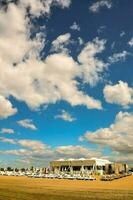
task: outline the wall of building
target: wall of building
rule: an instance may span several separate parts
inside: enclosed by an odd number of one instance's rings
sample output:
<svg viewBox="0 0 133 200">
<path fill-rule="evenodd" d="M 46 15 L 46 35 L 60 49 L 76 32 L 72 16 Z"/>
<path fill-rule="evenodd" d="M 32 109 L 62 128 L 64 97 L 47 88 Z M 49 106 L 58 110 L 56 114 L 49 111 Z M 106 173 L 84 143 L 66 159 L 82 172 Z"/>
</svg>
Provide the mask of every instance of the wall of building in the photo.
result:
<svg viewBox="0 0 133 200">
<path fill-rule="evenodd" d="M 105 167 L 105 173 L 108 174 L 118 174 L 127 173 L 128 171 L 128 165 L 127 164 L 119 163 L 113 163 L 111 164 L 106 164 Z"/>
<path fill-rule="evenodd" d="M 57 174 L 65 172 L 64 173 L 76 174 L 87 175 L 94 173 L 96 174 L 100 174 L 102 175 L 104 173 L 105 169 L 105 164 L 104 166 L 102 165 L 97 165 L 97 164 L 96 160 L 91 160 L 87 159 L 85 160 L 73 160 L 57 161 L 52 161 L 50 164 L 51 169 L 53 172 L 53 173 Z"/>
</svg>

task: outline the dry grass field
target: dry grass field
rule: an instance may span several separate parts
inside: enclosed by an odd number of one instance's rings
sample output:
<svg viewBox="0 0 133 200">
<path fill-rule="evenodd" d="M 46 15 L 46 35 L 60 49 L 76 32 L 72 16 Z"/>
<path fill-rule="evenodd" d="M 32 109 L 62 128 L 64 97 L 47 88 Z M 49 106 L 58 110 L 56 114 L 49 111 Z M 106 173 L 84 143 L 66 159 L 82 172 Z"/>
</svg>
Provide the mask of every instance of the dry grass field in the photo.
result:
<svg viewBox="0 0 133 200">
<path fill-rule="evenodd" d="M 23 177 L 14 177 L 0 176 L 0 200 L 133 200 L 133 176 L 131 176 L 109 182 L 104 182 L 99 180 L 93 181 L 62 180 L 50 179 L 38 179 Z"/>
</svg>

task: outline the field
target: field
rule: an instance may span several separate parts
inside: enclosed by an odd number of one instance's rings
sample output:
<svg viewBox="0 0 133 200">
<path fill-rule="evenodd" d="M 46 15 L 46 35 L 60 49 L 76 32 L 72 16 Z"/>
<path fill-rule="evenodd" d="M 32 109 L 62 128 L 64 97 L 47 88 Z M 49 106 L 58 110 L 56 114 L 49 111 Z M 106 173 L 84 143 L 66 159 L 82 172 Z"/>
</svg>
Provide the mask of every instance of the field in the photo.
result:
<svg viewBox="0 0 133 200">
<path fill-rule="evenodd" d="M 0 200 L 132 200 L 133 198 L 133 176 L 131 176 L 109 182 L 103 182 L 99 180 L 93 181 L 88 181 L 66 180 L 44 179 L 38 179 L 23 177 L 14 177 L 0 176 Z"/>
</svg>

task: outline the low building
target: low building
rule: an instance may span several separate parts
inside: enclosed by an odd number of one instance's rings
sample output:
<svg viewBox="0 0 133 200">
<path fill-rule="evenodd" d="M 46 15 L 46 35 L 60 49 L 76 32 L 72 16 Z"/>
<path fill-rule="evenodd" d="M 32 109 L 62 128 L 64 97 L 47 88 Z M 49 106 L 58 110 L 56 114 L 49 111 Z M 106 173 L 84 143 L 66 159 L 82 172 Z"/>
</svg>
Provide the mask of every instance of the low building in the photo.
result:
<svg viewBox="0 0 133 200">
<path fill-rule="evenodd" d="M 105 173 L 108 174 L 123 174 L 128 172 L 128 165 L 123 163 L 108 163 L 110 164 L 106 164 L 105 167 Z"/>
<path fill-rule="evenodd" d="M 64 160 L 66 159 L 61 159 L 50 162 L 50 167 L 52 172 L 56 174 L 63 173 L 77 174 L 76 173 L 83 175 L 96 174 L 100 174 L 102 175 L 105 171 L 105 166 L 106 164 L 110 164 L 111 162 L 107 160 L 94 158 L 89 159 L 81 158 L 79 159 L 70 159 Z"/>
</svg>

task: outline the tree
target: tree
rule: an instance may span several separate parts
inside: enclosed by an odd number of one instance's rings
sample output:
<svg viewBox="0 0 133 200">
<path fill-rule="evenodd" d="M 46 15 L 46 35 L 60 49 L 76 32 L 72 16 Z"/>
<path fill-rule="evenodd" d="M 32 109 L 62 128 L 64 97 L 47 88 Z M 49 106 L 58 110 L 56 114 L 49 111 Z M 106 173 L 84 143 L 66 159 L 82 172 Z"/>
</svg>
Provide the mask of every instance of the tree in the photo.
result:
<svg viewBox="0 0 133 200">
<path fill-rule="evenodd" d="M 10 167 L 7 167 L 7 171 L 12 171 L 14 170 Z"/>
<path fill-rule="evenodd" d="M 18 172 L 20 170 L 17 168 L 15 168 L 15 172 Z"/>
<path fill-rule="evenodd" d="M 33 165 L 32 167 L 31 165 L 30 171 L 33 171 L 34 169 Z"/>
<path fill-rule="evenodd" d="M 21 168 L 21 172 L 25 172 L 26 171 L 25 168 Z"/>
</svg>

